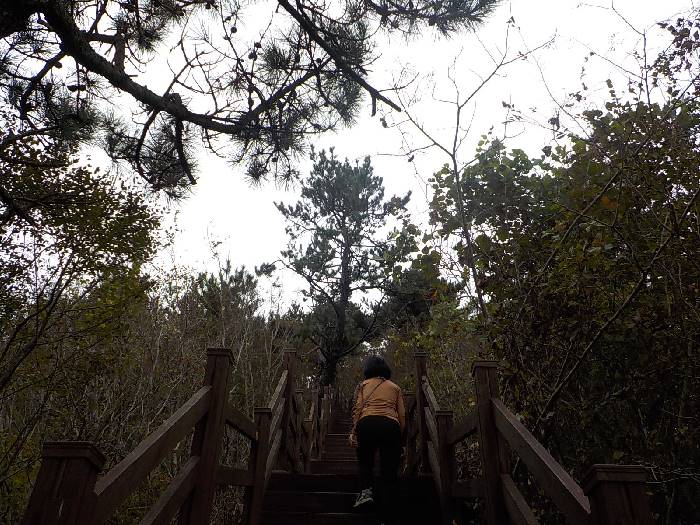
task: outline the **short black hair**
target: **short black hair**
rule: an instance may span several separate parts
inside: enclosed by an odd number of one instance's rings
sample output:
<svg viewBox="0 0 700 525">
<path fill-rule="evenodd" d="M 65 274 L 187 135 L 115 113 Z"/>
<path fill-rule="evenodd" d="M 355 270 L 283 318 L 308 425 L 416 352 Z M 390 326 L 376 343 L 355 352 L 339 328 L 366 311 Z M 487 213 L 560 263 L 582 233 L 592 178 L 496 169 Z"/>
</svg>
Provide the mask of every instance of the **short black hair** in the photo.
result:
<svg viewBox="0 0 700 525">
<path fill-rule="evenodd" d="M 382 356 L 373 355 L 366 358 L 364 365 L 363 375 L 366 380 L 375 377 L 381 377 L 385 379 L 391 379 L 391 369 Z"/>
</svg>

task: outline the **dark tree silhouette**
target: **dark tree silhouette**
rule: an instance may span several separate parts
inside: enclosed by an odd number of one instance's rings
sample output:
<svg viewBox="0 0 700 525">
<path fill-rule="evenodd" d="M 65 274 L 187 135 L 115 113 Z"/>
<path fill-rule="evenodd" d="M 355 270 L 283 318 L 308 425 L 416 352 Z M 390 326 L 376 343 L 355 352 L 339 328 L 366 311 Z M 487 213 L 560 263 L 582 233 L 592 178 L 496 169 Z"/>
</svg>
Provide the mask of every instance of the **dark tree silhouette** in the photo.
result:
<svg viewBox="0 0 700 525">
<path fill-rule="evenodd" d="M 498 0 L 410 0 L 406 1 L 304 0 L 280 0 L 267 6 L 270 12 L 258 29 L 253 29 L 266 5 L 254 5 L 255 12 L 245 12 L 241 3 L 233 0 L 14 0 L 0 4 L 0 82 L 6 101 L 18 110 L 20 121 L 1 142 L 12 140 L 17 134 L 49 134 L 60 139 L 81 140 L 94 137 L 99 130 L 106 150 L 115 159 L 125 160 L 157 188 L 175 189 L 195 182 L 192 146 L 198 132 L 213 152 L 231 154 L 222 146 L 233 144 L 233 161 L 247 160 L 248 175 L 255 181 L 269 176 L 285 178 L 295 176 L 293 161 L 310 135 L 353 122 L 365 91 L 370 96 L 373 114 L 379 102 L 399 110 L 395 103 L 367 81 L 368 69 L 377 55 L 371 51 L 375 36 L 381 30 L 414 34 L 429 25 L 446 34 L 461 28 L 474 29 L 494 8 Z M 170 83 L 159 94 L 147 85 L 145 75 L 160 52 L 169 50 Z M 120 93 L 128 94 L 138 103 L 134 118 L 127 123 L 116 110 L 111 115 L 98 100 L 121 104 Z"/>
</svg>

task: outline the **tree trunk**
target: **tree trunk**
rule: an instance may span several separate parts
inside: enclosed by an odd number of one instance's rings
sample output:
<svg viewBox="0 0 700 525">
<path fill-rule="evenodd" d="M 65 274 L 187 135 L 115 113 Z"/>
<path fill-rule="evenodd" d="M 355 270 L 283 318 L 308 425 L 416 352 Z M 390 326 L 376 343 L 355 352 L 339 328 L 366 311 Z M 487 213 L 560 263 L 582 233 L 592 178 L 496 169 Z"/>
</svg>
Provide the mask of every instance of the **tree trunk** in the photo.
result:
<svg viewBox="0 0 700 525">
<path fill-rule="evenodd" d="M 336 315 L 336 322 L 335 335 L 330 354 L 330 358 L 325 362 L 322 380 L 322 385 L 330 385 L 335 382 L 338 359 L 344 354 L 347 347 L 346 329 L 347 319 L 347 309 L 349 304 L 351 283 L 350 266 L 351 248 L 349 240 L 346 233 L 343 233 L 344 243 L 341 255 L 341 270 L 339 290 L 339 298 L 335 309 Z"/>
<path fill-rule="evenodd" d="M 321 386 L 328 386 L 334 384 L 336 379 L 337 371 L 337 361 L 334 359 L 328 360 L 324 362 L 321 378 Z"/>
</svg>

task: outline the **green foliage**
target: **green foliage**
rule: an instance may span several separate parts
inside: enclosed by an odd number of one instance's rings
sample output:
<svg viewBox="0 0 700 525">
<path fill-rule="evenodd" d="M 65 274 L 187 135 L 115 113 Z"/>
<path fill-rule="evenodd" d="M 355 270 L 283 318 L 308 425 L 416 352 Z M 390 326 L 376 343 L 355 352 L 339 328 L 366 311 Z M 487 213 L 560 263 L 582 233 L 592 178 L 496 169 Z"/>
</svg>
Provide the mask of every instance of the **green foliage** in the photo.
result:
<svg viewBox="0 0 700 525">
<path fill-rule="evenodd" d="M 376 331 L 376 319 L 381 301 L 367 299 L 368 312 L 352 303 L 354 297 L 366 297 L 367 292 L 384 290 L 392 275 L 401 269 L 400 265 L 415 248 L 416 228 L 410 224 L 406 207 L 410 195 L 384 200 L 384 190 L 381 177 L 374 175 L 369 158 L 353 166 L 347 160 L 340 162 L 331 151 L 329 156 L 324 150 L 314 157 L 314 166 L 302 189 L 301 199 L 293 207 L 278 203 L 277 207 L 287 221 L 288 248 L 282 252 L 283 263 L 306 280 L 309 286 L 305 294 L 314 304 L 306 333 L 321 353 L 325 384 L 334 381 L 336 363 L 344 356 L 354 351 Z"/>
<path fill-rule="evenodd" d="M 696 256 L 700 249 L 700 234 L 698 230 L 700 178 L 700 106 L 696 97 L 685 96 L 682 90 L 664 104 L 620 98 L 610 83 L 611 98 L 602 109 L 587 109 L 578 116 L 587 136 L 570 136 L 567 144 L 544 148 L 542 157 L 531 160 L 520 150 L 508 151 L 500 141 L 485 136 L 474 160 L 461 177 L 465 209 L 475 228 L 476 260 L 483 277 L 478 283 L 488 300 L 490 320 L 474 319 L 480 334 L 504 365 L 507 400 L 562 463 L 579 474 L 593 462 L 638 463 L 651 467 L 656 489 L 654 505 L 663 523 L 693 523 L 698 514 L 700 429 L 696 415 L 700 410 L 700 391 L 692 380 L 700 371 L 697 347 L 700 340 L 699 293 L 700 271 Z M 453 177 L 445 169 L 435 175 L 431 218 L 442 237 L 459 236 Z"/>
<path fill-rule="evenodd" d="M 125 329 L 124 320 L 149 287 L 149 281 L 141 275 L 141 267 L 155 253 L 159 218 L 138 188 L 122 182 L 118 185 L 88 165 L 80 165 L 73 158 L 45 147 L 33 136 L 4 147 L 0 161 L 0 294 L 0 394 L 3 400 L 0 413 L 0 521 L 16 522 L 18 510 L 26 497 L 28 481 L 35 471 L 40 442 L 45 436 L 34 431 L 45 426 L 45 418 L 74 408 L 77 392 L 84 396 L 87 378 L 96 377 L 104 367 L 114 363 L 114 356 L 105 359 L 95 349 Z"/>
</svg>

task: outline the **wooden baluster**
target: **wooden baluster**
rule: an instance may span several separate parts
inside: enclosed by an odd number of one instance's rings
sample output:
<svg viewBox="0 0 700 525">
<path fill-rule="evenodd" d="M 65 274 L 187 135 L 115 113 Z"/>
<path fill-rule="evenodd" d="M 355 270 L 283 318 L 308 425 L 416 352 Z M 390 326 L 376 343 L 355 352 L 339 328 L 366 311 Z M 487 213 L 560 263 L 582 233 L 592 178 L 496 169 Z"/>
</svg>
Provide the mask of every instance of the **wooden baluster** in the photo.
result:
<svg viewBox="0 0 700 525">
<path fill-rule="evenodd" d="M 652 520 L 648 497 L 646 491 L 646 470 L 640 466 L 597 464 L 591 467 L 584 477 L 583 488 L 590 501 L 592 525 L 652 525 Z"/>
<path fill-rule="evenodd" d="M 310 460 L 316 458 L 317 448 L 318 410 L 319 403 L 318 388 L 314 387 L 311 394 L 311 405 L 309 415 L 307 421 L 309 432 L 309 437 L 307 461 L 306 470 L 308 470 Z"/>
<path fill-rule="evenodd" d="M 326 386 L 327 392 L 328 402 L 327 404 L 328 408 L 326 420 L 326 425 L 325 434 L 328 434 L 330 428 L 331 428 L 334 416 L 335 402 L 335 393 L 331 385 Z"/>
<path fill-rule="evenodd" d="M 496 376 L 497 362 L 493 361 L 475 361 L 472 369 L 477 408 L 479 444 L 482 466 L 486 488 L 485 500 L 485 512 L 488 525 L 504 525 L 508 523 L 501 486 L 501 473 L 508 473 L 507 455 L 503 438 L 499 435 L 495 423 L 492 406 L 492 399 L 497 399 L 499 394 Z"/>
<path fill-rule="evenodd" d="M 449 525 L 453 523 L 454 509 L 452 494 L 452 483 L 455 478 L 454 471 L 455 457 L 454 450 L 454 446 L 449 444 L 447 437 L 449 432 L 453 426 L 453 411 L 441 410 L 436 413 L 436 418 L 438 426 L 439 448 L 440 477 L 442 492 L 440 496 L 442 511 L 442 524 Z"/>
<path fill-rule="evenodd" d="M 297 472 L 304 472 L 306 459 L 304 451 L 305 449 L 305 443 L 303 439 L 304 435 L 303 400 L 303 390 L 297 389 L 295 392 L 295 396 L 297 409 L 295 413 L 295 418 L 297 431 L 294 445 L 295 467 Z"/>
<path fill-rule="evenodd" d="M 416 393 L 416 404 L 418 426 L 420 441 L 419 455 L 420 459 L 420 470 L 426 472 L 430 471 L 428 456 L 428 433 L 427 424 L 425 418 L 425 409 L 427 402 L 422 386 L 422 378 L 427 375 L 427 352 L 421 351 L 415 352 L 415 371 Z"/>
<path fill-rule="evenodd" d="M 48 442 L 44 444 L 42 452 L 42 462 L 21 525 L 88 525 L 94 523 L 94 511 L 95 497 L 94 486 L 105 459 L 98 449 L 91 443 L 87 442 Z"/>
<path fill-rule="evenodd" d="M 414 421 L 411 418 L 408 409 L 406 412 L 406 426 L 405 433 L 406 431 L 405 442 L 405 463 L 404 472 L 408 475 L 412 474 L 411 469 L 415 456 L 415 442 L 411 439 L 411 435 L 414 431 L 415 427 Z M 414 401 L 415 395 L 414 393 L 405 393 L 404 396 L 405 406 L 410 407 Z"/>
<path fill-rule="evenodd" d="M 230 349 L 220 348 L 209 348 L 207 352 L 207 360 L 204 384 L 212 386 L 211 404 L 205 417 L 196 425 L 191 447 L 191 457 L 199 456 L 200 460 L 193 492 L 180 510 L 179 517 L 179 525 L 195 525 L 209 523 L 214 496 L 215 486 L 215 473 L 218 466 L 222 440 L 224 435 L 225 411 L 228 401 L 230 367 L 232 362 L 232 354 Z"/>
<path fill-rule="evenodd" d="M 329 425 L 330 412 L 331 408 L 330 386 L 323 386 L 323 394 L 320 427 L 319 431 L 320 435 L 318 454 L 324 449 L 326 436 Z"/>
<path fill-rule="evenodd" d="M 267 461 L 269 452 L 270 427 L 272 415 L 271 409 L 267 407 L 254 408 L 254 418 L 257 430 L 257 439 L 253 444 L 251 451 L 251 458 L 250 463 L 253 469 L 253 484 L 250 490 L 250 494 L 248 512 L 248 521 L 249 525 L 258 525 L 262 518 L 262 509 L 265 490 L 265 485 Z"/>
<path fill-rule="evenodd" d="M 284 403 L 281 424 L 282 433 L 281 444 L 278 455 L 278 465 L 282 470 L 295 471 L 295 466 L 294 461 L 290 461 L 293 451 L 293 446 L 290 440 L 289 426 L 292 417 L 293 397 L 295 389 L 295 385 L 294 376 L 296 360 L 296 351 L 284 351 L 283 358 L 283 364 L 284 368 L 288 373 L 286 386 L 284 392 Z"/>
</svg>

